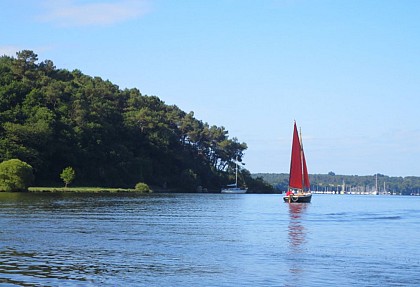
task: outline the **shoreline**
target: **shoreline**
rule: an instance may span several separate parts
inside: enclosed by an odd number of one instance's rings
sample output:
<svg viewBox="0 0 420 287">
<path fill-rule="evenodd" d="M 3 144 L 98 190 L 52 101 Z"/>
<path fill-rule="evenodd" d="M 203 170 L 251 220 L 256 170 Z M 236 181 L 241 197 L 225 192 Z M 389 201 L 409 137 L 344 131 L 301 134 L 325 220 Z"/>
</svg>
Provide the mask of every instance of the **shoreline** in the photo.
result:
<svg viewBox="0 0 420 287">
<path fill-rule="evenodd" d="M 84 193 L 137 193 L 142 194 L 151 193 L 155 192 L 153 190 L 150 192 L 144 192 L 133 189 L 117 188 L 94 187 L 29 187 L 27 192 L 38 193 L 57 193 L 61 192 Z"/>
</svg>

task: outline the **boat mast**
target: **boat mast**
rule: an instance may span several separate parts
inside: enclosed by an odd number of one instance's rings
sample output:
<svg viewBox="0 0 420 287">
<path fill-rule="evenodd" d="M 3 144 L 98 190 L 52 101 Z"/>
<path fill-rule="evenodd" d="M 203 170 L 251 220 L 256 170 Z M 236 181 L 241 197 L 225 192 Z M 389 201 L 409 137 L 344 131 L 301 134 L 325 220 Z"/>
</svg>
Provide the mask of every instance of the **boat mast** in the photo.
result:
<svg viewBox="0 0 420 287">
<path fill-rule="evenodd" d="M 235 175 L 235 187 L 239 186 L 238 185 L 238 166 L 237 162 L 238 158 L 236 156 L 235 166 L 236 164 Z"/>
</svg>

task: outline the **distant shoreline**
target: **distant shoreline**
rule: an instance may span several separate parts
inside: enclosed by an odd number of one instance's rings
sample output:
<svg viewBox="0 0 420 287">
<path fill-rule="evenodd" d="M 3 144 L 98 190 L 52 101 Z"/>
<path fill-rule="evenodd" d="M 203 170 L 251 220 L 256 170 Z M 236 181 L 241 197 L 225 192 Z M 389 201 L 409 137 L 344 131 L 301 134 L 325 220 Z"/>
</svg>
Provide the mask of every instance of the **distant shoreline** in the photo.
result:
<svg viewBox="0 0 420 287">
<path fill-rule="evenodd" d="M 146 193 L 133 189 L 115 188 L 93 187 L 29 187 L 28 190 L 29 192 L 38 193 L 55 193 L 62 192 L 83 193 L 140 193 Z"/>
</svg>

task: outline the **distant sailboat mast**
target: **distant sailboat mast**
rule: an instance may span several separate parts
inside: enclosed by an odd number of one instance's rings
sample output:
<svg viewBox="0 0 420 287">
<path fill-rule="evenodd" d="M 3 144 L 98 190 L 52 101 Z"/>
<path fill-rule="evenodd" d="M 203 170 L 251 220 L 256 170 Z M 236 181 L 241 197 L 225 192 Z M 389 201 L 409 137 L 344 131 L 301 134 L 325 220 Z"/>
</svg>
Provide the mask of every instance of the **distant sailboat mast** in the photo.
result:
<svg viewBox="0 0 420 287">
<path fill-rule="evenodd" d="M 238 162 L 238 157 L 236 157 L 236 163 L 235 161 L 236 166 L 235 171 L 235 187 L 238 187 L 238 167 L 237 160 Z"/>
<path fill-rule="evenodd" d="M 370 193 L 374 195 L 378 195 L 379 194 L 378 185 L 378 175 L 376 172 L 375 177 L 375 187 L 372 193 L 372 190 Z"/>
</svg>

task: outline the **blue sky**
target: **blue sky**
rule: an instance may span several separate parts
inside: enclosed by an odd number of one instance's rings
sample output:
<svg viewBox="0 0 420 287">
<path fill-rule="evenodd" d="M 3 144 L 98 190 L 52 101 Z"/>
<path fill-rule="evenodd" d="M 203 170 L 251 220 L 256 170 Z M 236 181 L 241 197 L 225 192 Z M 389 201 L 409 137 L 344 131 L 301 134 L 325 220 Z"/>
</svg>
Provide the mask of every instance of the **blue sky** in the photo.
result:
<svg viewBox="0 0 420 287">
<path fill-rule="evenodd" d="M 289 167 L 293 120 L 301 127 L 309 172 L 355 175 L 371 175 L 378 173 L 393 176 L 420 175 L 420 1 L 396 0 L 191 0 L 112 0 L 107 1 L 81 0 L 3 0 L 0 4 L 0 54 L 14 55 L 17 50 L 29 49 L 38 54 L 40 60 L 51 59 L 59 69 L 80 69 L 83 73 L 108 79 L 123 89 L 137 87 L 144 95 L 156 95 L 168 104 L 175 104 L 186 112 L 194 111 L 195 117 L 211 125 L 224 126 L 232 136 L 249 145 L 243 160 L 250 172 L 288 172 Z"/>
</svg>

